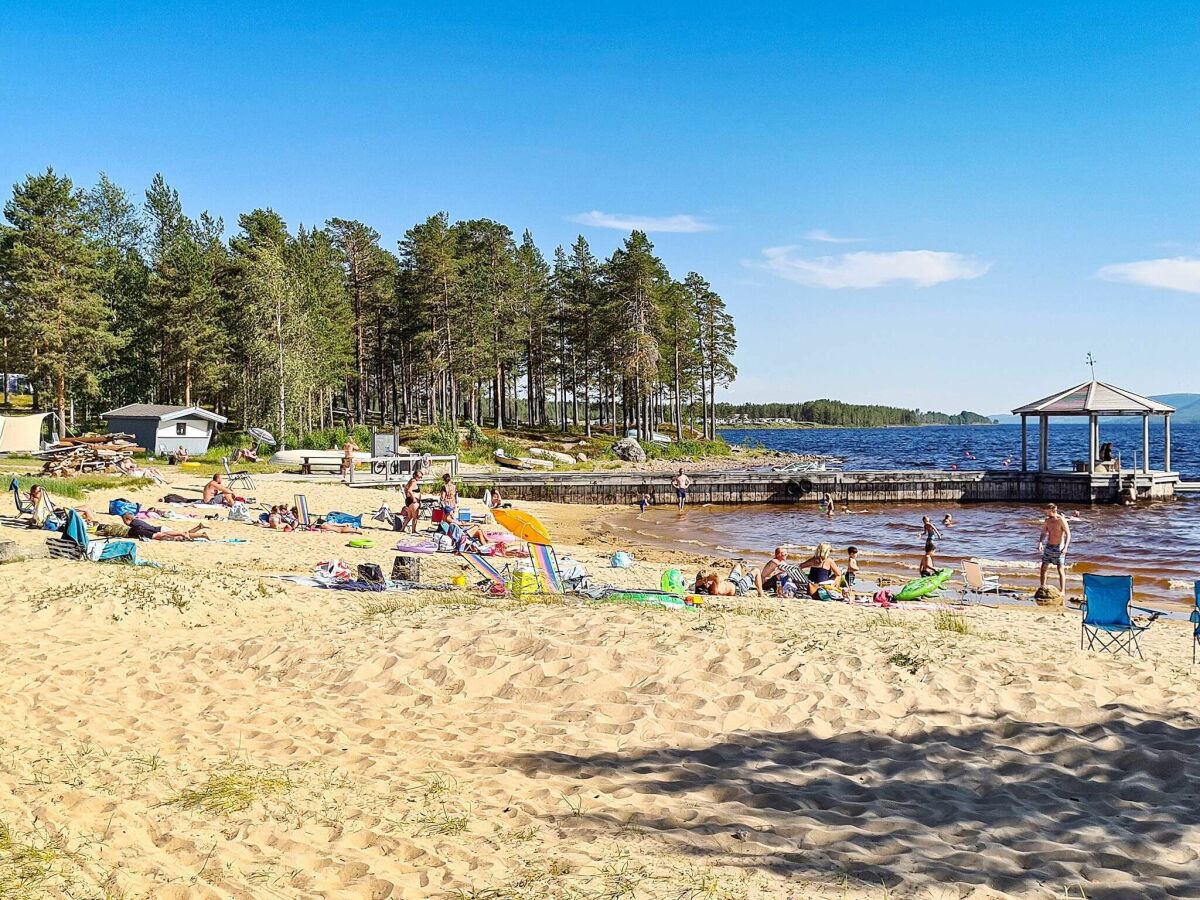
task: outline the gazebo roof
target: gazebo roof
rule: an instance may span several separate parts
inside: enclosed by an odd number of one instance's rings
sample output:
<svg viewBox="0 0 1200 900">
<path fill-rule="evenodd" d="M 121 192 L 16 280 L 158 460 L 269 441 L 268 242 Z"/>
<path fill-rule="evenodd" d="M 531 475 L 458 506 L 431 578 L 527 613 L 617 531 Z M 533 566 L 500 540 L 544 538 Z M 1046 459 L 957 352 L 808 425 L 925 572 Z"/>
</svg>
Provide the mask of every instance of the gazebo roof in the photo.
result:
<svg viewBox="0 0 1200 900">
<path fill-rule="evenodd" d="M 1013 414 L 1024 415 L 1084 416 L 1089 415 L 1165 415 L 1176 411 L 1173 407 L 1094 379 L 1013 410 Z"/>
</svg>

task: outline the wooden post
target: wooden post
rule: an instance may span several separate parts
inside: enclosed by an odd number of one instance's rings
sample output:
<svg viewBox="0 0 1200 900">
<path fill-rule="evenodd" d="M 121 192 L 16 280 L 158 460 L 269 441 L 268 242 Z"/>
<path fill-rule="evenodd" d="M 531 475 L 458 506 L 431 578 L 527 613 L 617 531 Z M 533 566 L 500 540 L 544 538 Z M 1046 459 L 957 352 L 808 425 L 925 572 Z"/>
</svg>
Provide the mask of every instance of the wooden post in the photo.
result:
<svg viewBox="0 0 1200 900">
<path fill-rule="evenodd" d="M 1044 472 L 1048 471 L 1048 415 L 1042 414 L 1039 418 L 1039 461 L 1038 472 Z"/>
<path fill-rule="evenodd" d="M 1023 473 L 1028 472 L 1028 416 L 1025 414 L 1021 414 L 1021 446 L 1022 450 L 1021 455 L 1021 469 Z"/>
<path fill-rule="evenodd" d="M 1150 473 L 1149 448 L 1149 414 L 1143 414 L 1143 452 L 1142 469 L 1143 473 Z"/>
<path fill-rule="evenodd" d="M 1089 416 L 1089 428 L 1088 461 L 1087 470 L 1089 474 L 1095 474 L 1096 459 L 1098 455 L 1098 417 L 1093 414 Z"/>
<path fill-rule="evenodd" d="M 1172 465 L 1171 454 L 1172 449 L 1171 442 L 1171 414 L 1167 413 L 1164 417 L 1164 470 L 1170 473 Z"/>
</svg>

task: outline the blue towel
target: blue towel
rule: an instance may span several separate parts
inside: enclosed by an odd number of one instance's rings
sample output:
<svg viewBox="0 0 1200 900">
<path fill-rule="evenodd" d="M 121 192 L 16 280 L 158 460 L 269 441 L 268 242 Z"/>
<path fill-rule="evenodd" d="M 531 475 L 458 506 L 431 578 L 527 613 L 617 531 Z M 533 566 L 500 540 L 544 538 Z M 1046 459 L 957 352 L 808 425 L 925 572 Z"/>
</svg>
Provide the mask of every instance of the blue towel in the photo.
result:
<svg viewBox="0 0 1200 900">
<path fill-rule="evenodd" d="M 362 515 L 355 516 L 342 512 L 333 511 L 329 513 L 324 517 L 325 521 L 333 524 L 346 525 L 350 525 L 356 528 L 362 528 Z"/>
<path fill-rule="evenodd" d="M 89 539 L 85 525 L 82 519 L 74 509 L 68 511 L 66 521 L 62 529 L 63 536 L 79 546 L 85 552 L 89 543 Z"/>
</svg>

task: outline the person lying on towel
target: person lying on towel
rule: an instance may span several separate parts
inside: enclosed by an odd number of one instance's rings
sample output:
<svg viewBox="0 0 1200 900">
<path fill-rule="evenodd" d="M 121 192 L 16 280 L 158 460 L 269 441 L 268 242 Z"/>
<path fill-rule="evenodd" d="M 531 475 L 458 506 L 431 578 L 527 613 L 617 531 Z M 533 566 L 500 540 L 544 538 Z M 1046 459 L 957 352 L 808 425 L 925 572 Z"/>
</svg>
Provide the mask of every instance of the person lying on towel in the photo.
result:
<svg viewBox="0 0 1200 900">
<path fill-rule="evenodd" d="M 146 520 L 138 518 L 131 513 L 126 513 L 121 517 L 123 522 L 128 528 L 130 538 L 142 540 L 169 541 L 186 541 L 207 540 L 209 536 L 203 525 L 198 525 L 186 532 L 172 531 L 160 526 L 153 525 Z"/>
</svg>

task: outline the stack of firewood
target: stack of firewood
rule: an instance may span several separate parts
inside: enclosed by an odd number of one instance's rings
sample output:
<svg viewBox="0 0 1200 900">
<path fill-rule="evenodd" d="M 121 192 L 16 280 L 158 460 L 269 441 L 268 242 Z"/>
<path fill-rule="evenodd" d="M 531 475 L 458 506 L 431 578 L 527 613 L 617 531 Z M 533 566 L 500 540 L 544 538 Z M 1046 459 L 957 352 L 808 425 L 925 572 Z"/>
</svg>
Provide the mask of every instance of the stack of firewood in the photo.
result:
<svg viewBox="0 0 1200 900">
<path fill-rule="evenodd" d="M 132 459 L 133 453 L 142 449 L 135 444 L 131 435 L 123 434 L 108 434 L 79 437 L 69 437 L 34 455 L 43 460 L 42 475 L 54 477 L 69 477 L 77 474 L 103 472 L 110 469 L 120 471 L 123 462 Z"/>
</svg>

